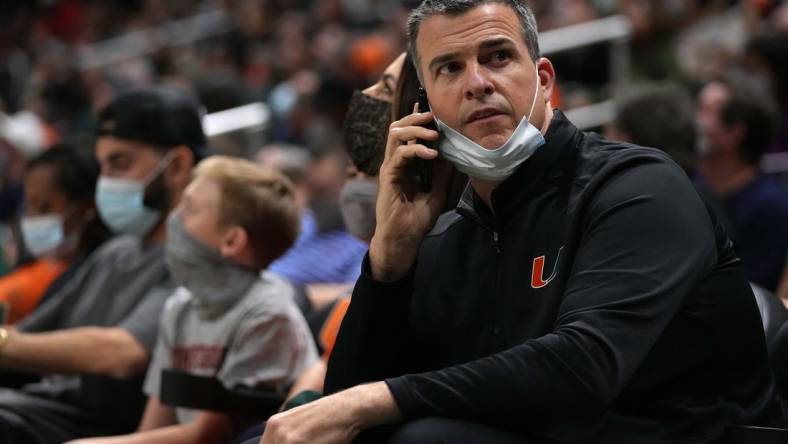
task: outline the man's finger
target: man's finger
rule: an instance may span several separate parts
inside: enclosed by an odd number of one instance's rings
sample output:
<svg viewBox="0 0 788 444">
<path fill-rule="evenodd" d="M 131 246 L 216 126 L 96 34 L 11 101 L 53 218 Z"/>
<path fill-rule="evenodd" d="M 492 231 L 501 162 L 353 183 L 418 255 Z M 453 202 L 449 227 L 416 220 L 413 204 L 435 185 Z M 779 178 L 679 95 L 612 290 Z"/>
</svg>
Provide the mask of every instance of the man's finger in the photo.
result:
<svg viewBox="0 0 788 444">
<path fill-rule="evenodd" d="M 440 136 L 438 132 L 421 126 L 409 126 L 405 127 L 394 127 L 390 128 L 387 138 L 387 142 L 386 151 L 384 157 L 384 163 L 390 158 L 399 145 L 408 145 L 413 140 L 419 139 L 432 141 L 437 140 Z"/>
<path fill-rule="evenodd" d="M 434 117 L 432 112 L 428 111 L 423 113 L 419 112 L 407 115 L 391 124 L 390 127 L 394 127 L 417 126 L 422 126 L 432 121 Z"/>
<path fill-rule="evenodd" d="M 439 133 L 435 131 L 422 126 L 409 126 L 407 127 L 402 127 L 390 129 L 388 137 L 390 141 L 394 140 L 400 143 L 397 144 L 406 144 L 410 141 L 416 139 L 420 139 L 433 141 L 439 139 Z"/>
<path fill-rule="evenodd" d="M 438 152 L 421 144 L 415 143 L 417 144 L 404 145 L 400 145 L 394 152 L 388 162 L 380 168 L 391 174 L 397 175 L 407 165 L 408 161 L 415 158 L 419 158 L 427 160 L 432 160 L 438 158 Z"/>
</svg>

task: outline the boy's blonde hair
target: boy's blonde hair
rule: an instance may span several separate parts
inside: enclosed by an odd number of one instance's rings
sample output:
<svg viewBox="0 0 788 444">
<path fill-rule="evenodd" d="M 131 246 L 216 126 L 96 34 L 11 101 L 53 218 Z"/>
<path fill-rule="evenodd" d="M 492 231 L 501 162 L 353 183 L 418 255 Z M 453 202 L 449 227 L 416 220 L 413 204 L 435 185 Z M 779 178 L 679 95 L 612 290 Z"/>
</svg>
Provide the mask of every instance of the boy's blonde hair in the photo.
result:
<svg viewBox="0 0 788 444">
<path fill-rule="evenodd" d="M 263 269 L 289 249 L 295 241 L 299 233 L 300 223 L 300 210 L 295 200 L 294 186 L 290 180 L 273 168 L 242 159 L 225 156 L 211 156 L 198 164 L 194 171 L 194 177 L 204 177 L 216 181 L 220 189 L 219 222 L 222 226 L 237 225 L 243 228 L 246 232 L 253 251 L 257 267 Z"/>
</svg>

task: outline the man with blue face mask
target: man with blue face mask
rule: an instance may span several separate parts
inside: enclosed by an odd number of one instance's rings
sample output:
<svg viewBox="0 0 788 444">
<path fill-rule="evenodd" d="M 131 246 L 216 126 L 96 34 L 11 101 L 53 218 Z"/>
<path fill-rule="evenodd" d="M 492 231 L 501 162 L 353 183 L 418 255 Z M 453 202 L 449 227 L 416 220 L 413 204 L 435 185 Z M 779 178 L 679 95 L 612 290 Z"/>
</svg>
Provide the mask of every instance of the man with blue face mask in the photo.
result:
<svg viewBox="0 0 788 444">
<path fill-rule="evenodd" d="M 391 124 L 385 158 L 380 170 L 374 237 L 328 366 L 325 390 L 335 394 L 270 418 L 262 443 L 318 442 L 461 443 L 615 443 L 720 442 L 726 423 L 767 424 L 780 414 L 759 315 L 748 281 L 725 233 L 694 190 L 683 171 L 661 151 L 605 140 L 595 134 L 581 132 L 549 103 L 556 73 L 550 61 L 540 56 L 534 16 L 524 0 L 426 0 L 409 15 L 408 28 L 411 52 L 433 112 L 415 112 Z M 448 176 L 448 162 L 469 175 L 471 183 L 455 211 L 440 215 Z M 410 180 L 408 164 L 416 158 L 434 162 L 432 190 L 426 193 Z M 434 120 L 442 134 L 423 126 Z M 436 142 L 433 150 L 421 141 Z"/>
<path fill-rule="evenodd" d="M 144 403 L 141 382 L 157 337 L 158 320 L 167 295 L 173 291 L 174 285 L 165 263 L 164 246 L 167 213 L 175 206 L 189 180 L 192 168 L 203 156 L 205 144 L 197 102 L 183 93 L 167 90 L 152 89 L 131 91 L 116 97 L 98 116 L 98 135 L 95 152 L 102 171 L 95 191 L 97 211 L 108 227 L 119 234 L 90 255 L 68 281 L 15 329 L 0 328 L 0 368 L 25 371 L 42 375 L 42 381 L 16 390 L 0 390 L 0 442 L 59 443 L 81 437 L 127 433 L 133 430 L 139 419 Z"/>
</svg>

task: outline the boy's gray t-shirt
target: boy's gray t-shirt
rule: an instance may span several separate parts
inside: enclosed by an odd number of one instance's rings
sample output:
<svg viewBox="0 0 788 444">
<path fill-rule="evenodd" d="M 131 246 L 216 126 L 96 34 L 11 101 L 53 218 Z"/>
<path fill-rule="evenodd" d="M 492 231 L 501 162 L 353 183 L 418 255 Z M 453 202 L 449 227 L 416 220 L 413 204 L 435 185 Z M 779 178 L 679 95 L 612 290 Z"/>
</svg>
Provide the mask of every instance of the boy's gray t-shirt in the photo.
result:
<svg viewBox="0 0 788 444">
<path fill-rule="evenodd" d="M 131 236 L 118 236 L 109 240 L 86 259 L 69 282 L 49 298 L 17 327 L 24 332 L 42 332 L 87 326 L 116 327 L 124 328 L 138 340 L 149 352 L 153 351 L 158 329 L 158 318 L 167 297 L 175 287 L 165 263 L 163 245 L 144 243 L 141 239 Z M 76 407 L 74 414 L 90 414 L 97 420 L 104 418 L 122 419 L 130 422 L 138 419 L 144 399 L 140 390 L 140 379 L 123 380 L 87 375 L 50 375 L 38 383 L 25 386 L 22 391 L 40 398 L 57 400 Z"/>
<path fill-rule="evenodd" d="M 265 272 L 243 297 L 223 312 L 210 316 L 201 310 L 188 289 L 182 287 L 177 289 L 167 301 L 161 320 L 157 344 L 144 386 L 145 393 L 160 396 L 162 369 L 174 369 L 200 376 L 214 376 L 226 387 L 242 386 L 265 388 L 283 393 L 303 371 L 318 360 L 316 349 L 308 326 L 293 299 L 294 289 L 290 283 L 270 272 Z M 178 407 L 176 411 L 179 422 L 184 423 L 192 420 L 198 411 Z"/>
</svg>

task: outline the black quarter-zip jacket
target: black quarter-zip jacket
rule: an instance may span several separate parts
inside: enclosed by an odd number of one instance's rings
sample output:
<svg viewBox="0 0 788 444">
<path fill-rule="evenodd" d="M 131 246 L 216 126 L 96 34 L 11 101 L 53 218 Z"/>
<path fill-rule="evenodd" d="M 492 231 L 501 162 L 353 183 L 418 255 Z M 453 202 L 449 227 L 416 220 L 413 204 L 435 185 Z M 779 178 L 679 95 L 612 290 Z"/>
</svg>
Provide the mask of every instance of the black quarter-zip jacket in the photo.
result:
<svg viewBox="0 0 788 444">
<path fill-rule="evenodd" d="M 725 423 L 765 424 L 774 419 L 779 406 L 767 360 L 764 336 L 756 304 L 740 264 L 725 233 L 681 169 L 660 151 L 606 140 L 595 134 L 580 132 L 557 110 L 545 137 L 547 143 L 492 193 L 492 212 L 469 187 L 455 212 L 443 214 L 421 245 L 417 261 L 408 275 L 395 283 L 373 281 L 366 261 L 329 363 L 325 390 L 332 392 L 368 381 L 385 380 L 405 419 L 441 416 L 475 421 L 551 441 L 620 443 L 715 442 L 722 435 Z"/>
</svg>

